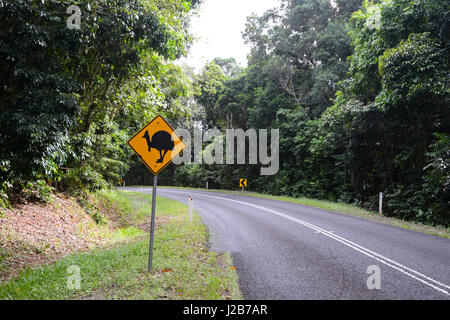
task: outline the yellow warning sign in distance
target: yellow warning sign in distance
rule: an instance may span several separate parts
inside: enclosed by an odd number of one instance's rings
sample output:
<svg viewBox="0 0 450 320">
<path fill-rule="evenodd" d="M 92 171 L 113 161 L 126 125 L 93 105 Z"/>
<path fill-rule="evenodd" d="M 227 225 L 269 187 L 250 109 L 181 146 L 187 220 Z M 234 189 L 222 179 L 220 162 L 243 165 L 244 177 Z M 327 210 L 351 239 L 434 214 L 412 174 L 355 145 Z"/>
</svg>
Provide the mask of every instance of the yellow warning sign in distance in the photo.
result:
<svg viewBox="0 0 450 320">
<path fill-rule="evenodd" d="M 128 141 L 128 144 L 141 159 L 152 173 L 152 174 L 157 175 L 172 162 L 173 158 L 181 152 L 186 146 L 170 125 L 165 120 L 162 116 L 158 115 Z"/>
</svg>

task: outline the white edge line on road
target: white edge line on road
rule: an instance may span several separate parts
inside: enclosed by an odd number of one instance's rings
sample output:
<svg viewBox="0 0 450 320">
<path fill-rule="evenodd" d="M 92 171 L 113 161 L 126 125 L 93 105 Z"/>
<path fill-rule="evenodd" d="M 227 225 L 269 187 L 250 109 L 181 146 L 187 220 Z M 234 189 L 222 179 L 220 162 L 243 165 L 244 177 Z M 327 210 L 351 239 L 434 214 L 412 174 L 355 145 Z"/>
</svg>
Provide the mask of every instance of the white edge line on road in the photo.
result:
<svg viewBox="0 0 450 320">
<path fill-rule="evenodd" d="M 312 229 L 353 249 L 386 265 L 394 269 L 399 271 L 408 276 L 423 283 L 444 294 L 450 297 L 450 292 L 436 286 L 431 283 L 432 282 L 445 288 L 450 289 L 450 286 L 449 286 L 431 278 L 417 271 L 407 267 L 393 260 L 383 256 L 349 240 L 304 221 L 299 219 L 277 211 L 260 206 L 250 203 L 232 199 L 192 192 L 179 190 L 179 191 L 165 189 L 165 191 L 180 193 L 186 193 L 213 198 L 234 202 L 253 207 L 287 219 Z M 429 281 L 429 282 L 426 281 L 417 277 L 417 275 Z"/>
</svg>

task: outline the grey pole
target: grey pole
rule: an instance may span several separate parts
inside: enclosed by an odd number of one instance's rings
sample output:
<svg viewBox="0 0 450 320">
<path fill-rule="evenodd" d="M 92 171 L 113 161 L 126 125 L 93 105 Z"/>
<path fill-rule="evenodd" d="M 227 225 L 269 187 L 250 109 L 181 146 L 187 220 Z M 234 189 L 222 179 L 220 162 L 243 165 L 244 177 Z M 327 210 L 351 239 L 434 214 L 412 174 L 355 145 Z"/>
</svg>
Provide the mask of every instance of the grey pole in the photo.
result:
<svg viewBox="0 0 450 320">
<path fill-rule="evenodd" d="M 382 215 L 382 206 L 383 198 L 383 194 L 381 191 L 379 194 L 379 214 Z"/>
<path fill-rule="evenodd" d="M 151 224 L 150 237 L 149 255 L 148 272 L 151 272 L 152 268 L 153 252 L 154 239 L 155 219 L 156 196 L 157 182 L 157 175 L 155 175 L 153 179 L 153 185 L 152 206 Z"/>
</svg>

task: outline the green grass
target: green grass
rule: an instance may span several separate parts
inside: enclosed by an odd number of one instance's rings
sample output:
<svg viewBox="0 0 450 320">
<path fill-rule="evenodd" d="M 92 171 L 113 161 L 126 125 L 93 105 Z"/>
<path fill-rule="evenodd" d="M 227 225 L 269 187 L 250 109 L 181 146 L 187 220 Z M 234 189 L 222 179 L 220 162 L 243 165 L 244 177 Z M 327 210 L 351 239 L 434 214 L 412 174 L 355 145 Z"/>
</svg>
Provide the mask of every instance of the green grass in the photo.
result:
<svg viewBox="0 0 450 320">
<path fill-rule="evenodd" d="M 418 222 L 408 221 L 392 217 L 380 216 L 377 212 L 369 211 L 351 204 L 306 198 L 296 198 L 285 196 L 276 196 L 247 191 L 243 192 L 239 191 L 222 190 L 216 189 L 191 188 L 179 187 L 161 186 L 161 188 L 169 188 L 188 189 L 214 192 L 247 196 L 289 202 L 308 206 L 322 209 L 339 213 L 354 215 L 367 219 L 414 231 L 438 236 L 446 238 L 450 238 L 450 228 L 429 226 Z"/>
<path fill-rule="evenodd" d="M 147 221 L 152 209 L 152 195 L 136 192 L 108 190 L 99 193 L 98 196 L 103 202 L 107 206 L 114 209 L 120 216 L 124 220 L 133 224 L 138 224 Z M 157 215 L 162 216 L 170 214 L 183 214 L 186 210 L 186 206 L 178 202 L 159 197 L 157 197 L 156 208 Z"/>
<path fill-rule="evenodd" d="M 0 274 L 6 270 L 7 269 L 4 264 L 3 261 L 11 255 L 7 252 L 7 251 L 0 247 Z"/>
<path fill-rule="evenodd" d="M 148 251 L 148 238 L 137 237 L 134 233 L 121 235 L 129 240 L 125 243 L 117 244 L 107 249 L 96 249 L 89 252 L 72 255 L 53 264 L 26 270 L 17 277 L 6 283 L 0 285 L 0 299 L 78 299 L 83 298 L 106 299 L 110 298 L 119 299 L 241 299 L 236 271 L 232 269 L 232 261 L 228 254 L 219 255 L 213 252 L 209 252 L 206 246 L 208 233 L 199 216 L 195 216 L 192 223 L 188 220 L 187 206 L 175 201 L 158 197 L 156 205 L 159 225 L 155 233 L 153 272 L 147 273 Z M 109 191 L 101 196 L 108 199 L 125 215 L 130 212 L 129 220 L 142 221 L 149 216 L 151 205 L 151 196 L 132 192 Z M 69 275 L 67 268 L 71 266 L 80 267 L 81 285 L 79 290 L 68 288 L 67 282 Z"/>
</svg>

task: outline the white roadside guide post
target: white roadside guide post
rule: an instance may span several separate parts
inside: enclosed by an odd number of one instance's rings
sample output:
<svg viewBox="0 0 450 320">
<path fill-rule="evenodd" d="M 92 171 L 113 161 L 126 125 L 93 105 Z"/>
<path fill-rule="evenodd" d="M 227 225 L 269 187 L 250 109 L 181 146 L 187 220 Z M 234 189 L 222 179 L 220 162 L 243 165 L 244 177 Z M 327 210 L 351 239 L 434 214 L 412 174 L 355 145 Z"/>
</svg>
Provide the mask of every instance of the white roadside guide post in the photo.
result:
<svg viewBox="0 0 450 320">
<path fill-rule="evenodd" d="M 192 222 L 193 216 L 194 200 L 194 198 L 190 196 L 188 196 L 188 200 L 189 216 L 190 222 Z"/>
<path fill-rule="evenodd" d="M 170 125 L 159 115 L 158 115 L 130 139 L 129 138 L 128 144 L 136 154 L 144 163 L 153 175 L 152 206 L 151 219 L 150 234 L 149 253 L 148 272 L 151 272 L 153 259 L 154 235 L 155 226 L 156 204 L 157 184 L 158 174 L 168 166 L 172 162 L 173 158 L 179 154 L 186 146 Z M 142 190 L 142 185 L 139 189 Z"/>
<path fill-rule="evenodd" d="M 379 214 L 382 215 L 382 208 L 383 194 L 384 193 L 380 192 L 379 197 Z"/>
</svg>

